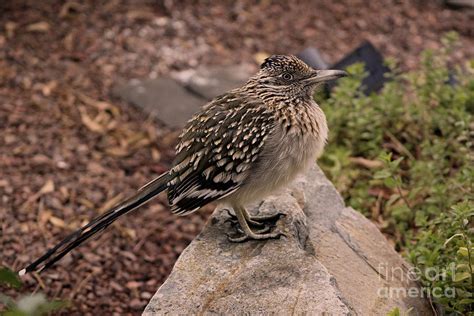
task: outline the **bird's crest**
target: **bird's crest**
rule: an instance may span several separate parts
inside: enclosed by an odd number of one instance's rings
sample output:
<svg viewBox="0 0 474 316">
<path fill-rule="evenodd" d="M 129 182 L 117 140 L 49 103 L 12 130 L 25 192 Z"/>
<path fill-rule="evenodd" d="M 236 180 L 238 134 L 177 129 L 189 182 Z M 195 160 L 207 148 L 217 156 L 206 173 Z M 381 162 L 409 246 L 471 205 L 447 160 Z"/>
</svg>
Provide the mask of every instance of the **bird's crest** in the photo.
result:
<svg viewBox="0 0 474 316">
<path fill-rule="evenodd" d="M 304 71 L 309 69 L 309 66 L 301 60 L 295 56 L 291 55 L 272 55 L 264 60 L 259 69 L 265 69 L 279 71 Z"/>
</svg>

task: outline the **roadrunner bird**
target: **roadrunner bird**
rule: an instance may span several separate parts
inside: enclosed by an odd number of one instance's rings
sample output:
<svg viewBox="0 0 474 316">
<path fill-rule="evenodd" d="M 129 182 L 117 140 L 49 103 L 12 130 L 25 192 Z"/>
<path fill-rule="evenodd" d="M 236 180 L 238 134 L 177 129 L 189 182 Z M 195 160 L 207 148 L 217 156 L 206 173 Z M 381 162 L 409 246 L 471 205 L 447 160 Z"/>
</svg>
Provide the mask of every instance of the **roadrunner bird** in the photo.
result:
<svg viewBox="0 0 474 316">
<path fill-rule="evenodd" d="M 123 215 L 135 209 L 163 191 L 167 191 L 171 211 L 179 215 L 186 215 L 213 201 L 218 201 L 233 208 L 243 236 L 229 239 L 238 243 L 248 239 L 259 240 L 277 238 L 283 234 L 279 231 L 270 232 L 262 223 L 279 215 L 263 217 L 251 216 L 244 207 L 247 203 L 260 199 L 286 185 L 309 166 L 321 154 L 327 138 L 328 130 L 325 115 L 313 99 L 314 88 L 320 84 L 346 75 L 342 70 L 314 70 L 295 56 L 276 55 L 265 59 L 257 74 L 250 78 L 245 85 L 220 96 L 209 103 L 189 121 L 181 135 L 176 150 L 177 154 L 171 169 L 143 187 L 133 196 L 94 219 L 86 225 L 70 235 L 20 272 L 20 275 L 33 271 L 46 269 L 95 234 L 102 231 Z M 250 227 L 265 227 L 258 232 Z"/>
</svg>

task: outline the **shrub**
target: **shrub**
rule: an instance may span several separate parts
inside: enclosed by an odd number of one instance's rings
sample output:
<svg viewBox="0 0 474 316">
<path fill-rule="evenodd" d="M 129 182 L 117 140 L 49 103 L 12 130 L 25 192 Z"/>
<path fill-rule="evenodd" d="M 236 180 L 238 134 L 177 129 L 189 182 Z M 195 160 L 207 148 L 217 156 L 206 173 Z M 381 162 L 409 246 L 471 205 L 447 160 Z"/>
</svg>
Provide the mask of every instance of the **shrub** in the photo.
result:
<svg viewBox="0 0 474 316">
<path fill-rule="evenodd" d="M 7 316 L 35 316 L 46 315 L 53 311 L 59 310 L 67 305 L 62 301 L 48 301 L 43 294 L 39 293 L 23 295 L 16 300 L 13 298 L 4 294 L 0 293 L 0 315 Z M 21 287 L 22 283 L 14 272 L 4 267 L 0 267 L 0 286 L 11 287 L 18 289 Z M 4 307 L 2 310 L 2 303 Z"/>
<path fill-rule="evenodd" d="M 393 61 L 387 62 L 391 69 L 389 81 L 379 93 L 366 96 L 361 88 L 361 81 L 365 76 L 363 64 L 355 64 L 347 69 L 352 76 L 341 79 L 331 96 L 321 104 L 326 113 L 331 132 L 328 147 L 320 164 L 350 205 L 372 219 L 395 244 L 397 250 L 401 251 L 421 272 L 422 284 L 430 288 L 455 289 L 455 297 L 431 297 L 447 311 L 474 315 L 474 255 L 473 242 L 474 192 L 474 61 L 463 65 L 452 65 L 449 61 L 450 52 L 457 46 L 456 34 L 450 33 L 443 38 L 444 48 L 436 52 L 426 50 L 422 55 L 419 69 L 404 73 L 398 69 Z M 450 272 L 435 280 L 424 273 L 428 269 Z"/>
</svg>

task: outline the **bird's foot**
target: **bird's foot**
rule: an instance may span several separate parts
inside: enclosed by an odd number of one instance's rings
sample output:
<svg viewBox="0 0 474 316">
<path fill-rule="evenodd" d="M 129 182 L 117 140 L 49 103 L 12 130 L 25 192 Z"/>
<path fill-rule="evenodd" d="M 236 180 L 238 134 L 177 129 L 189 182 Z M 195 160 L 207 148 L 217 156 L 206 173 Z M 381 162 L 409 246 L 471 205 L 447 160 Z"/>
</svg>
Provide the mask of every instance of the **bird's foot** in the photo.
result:
<svg viewBox="0 0 474 316">
<path fill-rule="evenodd" d="M 253 231 L 255 234 L 261 234 L 269 232 L 271 230 L 271 226 L 264 226 L 263 228 Z M 240 234 L 245 235 L 245 233 L 241 228 L 237 228 L 237 230 Z"/>
<path fill-rule="evenodd" d="M 232 214 L 230 210 L 228 209 L 222 209 L 231 217 L 224 222 L 230 222 L 233 224 L 234 224 L 238 223 L 238 219 L 236 215 Z M 257 227 L 263 227 L 267 226 L 263 223 L 251 217 L 251 218 L 246 220 L 249 225 Z"/>
<path fill-rule="evenodd" d="M 262 222 L 274 221 L 278 220 L 282 217 L 286 216 L 286 214 L 282 213 L 274 213 L 276 214 L 260 215 L 250 216 L 250 221 L 258 223 L 263 224 Z"/>
<path fill-rule="evenodd" d="M 234 225 L 238 223 L 238 219 L 236 215 L 232 213 L 229 209 L 226 208 L 221 211 L 226 212 L 229 217 L 224 221 L 225 223 L 229 222 Z"/>
<path fill-rule="evenodd" d="M 276 239 L 280 237 L 281 236 L 285 236 L 284 232 L 278 231 L 273 231 L 275 232 L 267 233 L 262 233 L 250 232 L 239 237 L 232 237 L 228 236 L 228 240 L 231 242 L 238 243 L 244 242 L 248 240 L 259 240 Z"/>
</svg>

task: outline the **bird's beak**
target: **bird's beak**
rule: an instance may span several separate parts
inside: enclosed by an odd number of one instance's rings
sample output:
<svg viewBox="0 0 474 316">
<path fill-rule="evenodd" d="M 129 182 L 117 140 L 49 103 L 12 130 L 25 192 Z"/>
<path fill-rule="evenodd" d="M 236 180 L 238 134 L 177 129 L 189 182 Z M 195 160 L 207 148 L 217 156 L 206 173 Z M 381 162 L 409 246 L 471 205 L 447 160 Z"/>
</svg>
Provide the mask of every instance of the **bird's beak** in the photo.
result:
<svg viewBox="0 0 474 316">
<path fill-rule="evenodd" d="M 315 70 L 311 75 L 311 76 L 304 80 L 308 82 L 308 83 L 313 84 L 324 82 L 337 79 L 343 77 L 348 76 L 348 73 L 344 71 L 340 70 Z"/>
</svg>

